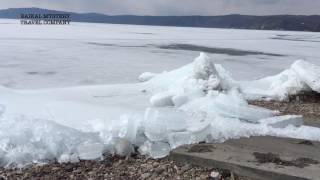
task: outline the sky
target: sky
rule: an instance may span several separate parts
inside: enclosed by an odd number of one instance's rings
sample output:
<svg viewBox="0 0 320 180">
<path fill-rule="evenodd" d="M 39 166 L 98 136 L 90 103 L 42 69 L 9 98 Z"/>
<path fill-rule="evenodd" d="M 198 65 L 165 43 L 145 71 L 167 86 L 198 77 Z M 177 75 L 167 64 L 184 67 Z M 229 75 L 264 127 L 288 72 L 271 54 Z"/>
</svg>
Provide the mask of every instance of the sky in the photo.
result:
<svg viewBox="0 0 320 180">
<path fill-rule="evenodd" d="M 260 15 L 294 14 L 295 15 L 305 15 L 320 14 L 320 0 L 0 0 L 0 9 L 26 7 L 35 7 L 59 10 L 63 10 L 77 12 L 94 12 L 112 15 L 126 14 L 135 15 L 216 15 L 237 14 Z"/>
</svg>

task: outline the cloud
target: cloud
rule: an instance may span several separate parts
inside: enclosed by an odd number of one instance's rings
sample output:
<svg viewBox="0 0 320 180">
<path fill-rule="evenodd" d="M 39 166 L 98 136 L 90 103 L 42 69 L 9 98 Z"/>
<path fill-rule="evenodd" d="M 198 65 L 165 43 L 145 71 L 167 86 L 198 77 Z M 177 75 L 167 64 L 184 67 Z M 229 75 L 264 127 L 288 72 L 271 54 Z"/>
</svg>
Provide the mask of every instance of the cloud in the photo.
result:
<svg viewBox="0 0 320 180">
<path fill-rule="evenodd" d="M 235 14 L 267 15 L 282 14 L 304 14 L 308 15 L 313 14 L 320 14 L 319 8 L 320 6 L 320 0 L 1 0 L 0 4 L 0 8 L 21 7 L 38 7 L 51 9 L 64 10 L 79 12 L 97 12 L 107 14 L 125 14 L 148 15 L 212 15 Z"/>
</svg>

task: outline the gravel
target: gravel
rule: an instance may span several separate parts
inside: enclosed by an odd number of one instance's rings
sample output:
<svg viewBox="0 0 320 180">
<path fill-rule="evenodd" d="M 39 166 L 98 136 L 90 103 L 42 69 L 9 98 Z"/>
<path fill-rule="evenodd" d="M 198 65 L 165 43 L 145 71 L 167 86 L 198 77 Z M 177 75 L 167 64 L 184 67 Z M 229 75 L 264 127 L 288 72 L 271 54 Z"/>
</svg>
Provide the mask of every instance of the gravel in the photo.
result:
<svg viewBox="0 0 320 180">
<path fill-rule="evenodd" d="M 280 102 L 281 101 L 249 101 L 249 104 L 258 106 L 266 108 L 273 110 L 277 110 L 279 111 L 281 115 L 285 115 L 289 114 L 294 115 L 302 115 L 304 118 L 306 126 L 307 125 L 315 126 L 316 127 L 320 127 L 320 93 L 312 92 L 308 92 L 293 96 L 290 96 L 288 100 Z"/>
<path fill-rule="evenodd" d="M 311 93 L 304 93 L 299 95 L 291 96 L 290 97 L 287 101 L 249 101 L 250 104 L 263 107 L 274 110 L 278 110 L 279 111 L 283 114 L 293 114 L 302 115 L 307 118 L 320 118 L 320 94 L 318 93 L 313 92 Z"/>
<path fill-rule="evenodd" d="M 158 180 L 173 179 L 198 179 L 196 180 L 213 179 L 209 176 L 214 172 L 219 172 L 221 176 L 221 179 L 241 179 L 239 178 L 235 178 L 230 172 L 217 170 L 212 168 L 206 168 L 195 166 L 188 164 L 181 164 L 171 161 L 167 158 L 159 159 L 149 159 L 143 156 L 138 155 L 130 158 L 123 158 L 115 156 L 105 156 L 104 160 L 100 161 L 81 161 L 78 163 L 63 163 L 61 164 L 56 162 L 45 165 L 31 165 L 22 169 L 0 169 L 0 178 L 7 179 L 33 179 L 40 180 L 63 179 L 89 179 L 93 180 L 106 179 L 110 180 L 115 179 L 123 180 L 138 179 L 154 179 Z"/>
</svg>

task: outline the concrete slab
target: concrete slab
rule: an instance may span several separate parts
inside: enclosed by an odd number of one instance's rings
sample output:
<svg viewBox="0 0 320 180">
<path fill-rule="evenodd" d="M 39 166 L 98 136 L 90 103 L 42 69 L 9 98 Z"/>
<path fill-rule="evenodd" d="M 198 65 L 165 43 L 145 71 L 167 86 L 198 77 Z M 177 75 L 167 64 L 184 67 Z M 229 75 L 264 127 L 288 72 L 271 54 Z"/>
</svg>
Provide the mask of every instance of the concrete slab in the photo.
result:
<svg viewBox="0 0 320 180">
<path fill-rule="evenodd" d="M 266 137 L 253 137 L 249 138 L 243 138 L 235 140 L 230 140 L 220 144 L 203 144 L 191 145 L 180 147 L 171 152 L 170 158 L 176 161 L 185 162 L 206 167 L 211 167 L 229 170 L 240 176 L 252 179 L 267 180 L 292 180 L 311 179 L 320 180 L 320 143 L 288 138 Z"/>
</svg>

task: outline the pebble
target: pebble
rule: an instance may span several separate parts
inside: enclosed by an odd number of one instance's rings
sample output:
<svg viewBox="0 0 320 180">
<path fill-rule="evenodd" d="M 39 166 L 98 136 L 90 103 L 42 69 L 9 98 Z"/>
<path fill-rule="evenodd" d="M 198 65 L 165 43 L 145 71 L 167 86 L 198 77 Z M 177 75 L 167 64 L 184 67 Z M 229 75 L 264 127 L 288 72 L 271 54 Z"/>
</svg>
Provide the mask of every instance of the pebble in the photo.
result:
<svg viewBox="0 0 320 180">
<path fill-rule="evenodd" d="M 149 173 L 145 173 L 141 175 L 141 179 L 146 179 L 150 177 L 152 175 Z"/>
<path fill-rule="evenodd" d="M 55 167 L 54 167 L 53 166 L 52 171 L 57 171 L 61 168 Z"/>
<path fill-rule="evenodd" d="M 208 176 L 204 174 L 202 174 L 201 173 L 200 178 L 202 180 L 208 179 Z"/>
<path fill-rule="evenodd" d="M 154 162 L 153 165 L 153 167 L 158 167 L 160 163 L 156 162 Z"/>
<path fill-rule="evenodd" d="M 184 165 L 182 168 L 181 166 L 181 171 L 182 173 L 189 170 L 190 168 L 191 170 L 191 165 L 189 164 Z"/>
<path fill-rule="evenodd" d="M 160 174 L 164 172 L 165 170 L 165 168 L 163 167 L 159 167 L 155 169 L 155 173 Z"/>
<path fill-rule="evenodd" d="M 210 173 L 210 177 L 214 180 L 219 180 L 220 178 L 220 173 L 215 171 L 213 171 Z"/>
<path fill-rule="evenodd" d="M 148 159 L 138 154 L 137 157 L 133 157 L 132 160 L 128 161 L 116 156 L 109 156 L 105 159 L 101 161 L 81 161 L 76 163 L 54 164 L 49 164 L 41 166 L 32 166 L 21 170 L 15 169 L 8 169 L 0 168 L 0 177 L 3 176 L 8 177 L 8 179 L 39 179 L 40 176 L 43 179 L 86 179 L 90 178 L 95 179 L 153 179 L 161 180 L 170 179 L 196 179 L 198 180 L 207 179 L 212 176 L 213 171 L 209 169 L 192 166 L 189 164 L 178 164 L 165 158 L 163 159 Z"/>
<path fill-rule="evenodd" d="M 150 164 L 149 163 L 146 167 L 148 171 L 149 170 L 153 169 L 153 166 Z"/>
</svg>

